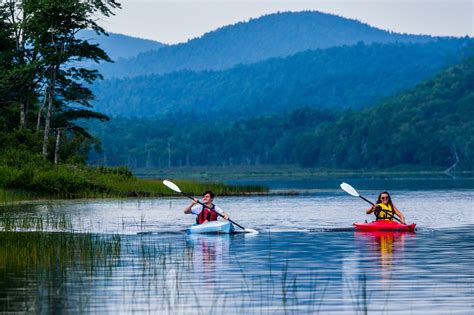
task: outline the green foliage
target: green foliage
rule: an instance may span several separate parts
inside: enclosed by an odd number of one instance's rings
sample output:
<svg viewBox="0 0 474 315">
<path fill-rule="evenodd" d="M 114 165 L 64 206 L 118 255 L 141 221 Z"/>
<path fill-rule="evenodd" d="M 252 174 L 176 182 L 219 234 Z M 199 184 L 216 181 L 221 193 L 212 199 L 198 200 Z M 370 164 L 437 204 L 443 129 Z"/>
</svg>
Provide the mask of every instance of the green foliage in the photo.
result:
<svg viewBox="0 0 474 315">
<path fill-rule="evenodd" d="M 133 174 L 128 168 L 123 166 L 113 167 L 108 167 L 98 166 L 100 167 L 96 167 L 90 168 L 93 170 L 98 173 L 108 175 L 106 174 L 110 174 L 117 175 L 123 177 L 123 179 L 129 179 L 133 178 Z"/>
<path fill-rule="evenodd" d="M 84 138 L 90 137 L 86 130 L 78 124 L 78 120 L 91 119 L 106 120 L 107 116 L 91 110 L 91 102 L 93 95 L 89 88 L 90 84 L 101 77 L 96 69 L 87 69 L 80 61 L 111 61 L 106 52 L 98 46 L 76 36 L 80 30 L 89 29 L 100 35 L 106 33 L 97 23 L 96 15 L 107 16 L 113 15 L 112 10 L 121 6 L 115 0 L 101 1 L 22 0 L 0 2 L 0 141 L 0 149 L 12 148 L 37 152 L 43 151 L 44 158 L 55 159 L 47 154 L 54 151 L 55 141 L 49 138 L 53 127 L 56 134 L 60 129 L 64 135 L 59 143 L 59 147 L 68 146 L 61 151 L 63 160 L 85 160 L 86 152 L 79 152 L 86 147 Z M 76 142 L 76 137 L 83 138 Z"/>
<path fill-rule="evenodd" d="M 53 165 L 46 161 L 39 155 L 32 155 L 29 151 L 8 149 L 0 155 L 0 201 L 4 201 L 42 197 L 69 198 L 102 197 L 142 197 L 171 195 L 175 194 L 164 186 L 160 180 L 142 180 L 135 178 L 130 170 L 125 167 L 90 167 L 82 165 Z M 246 187 L 229 186 L 224 184 L 200 183 L 186 181 L 182 183 L 184 188 L 199 193 L 210 187 L 220 194 L 240 194 L 258 191 L 267 191 L 263 188 L 250 186 Z"/>
<path fill-rule="evenodd" d="M 30 151 L 32 156 L 36 156 L 36 153 L 39 153 L 41 148 L 41 137 L 39 134 L 35 133 L 28 129 L 15 129 L 8 132 L 5 131 L 3 132 L 0 131 L 0 150 L 7 150 L 7 152 L 10 147 L 14 151 L 22 150 L 25 151 Z"/>
<path fill-rule="evenodd" d="M 458 64 L 446 69 L 433 78 L 408 91 L 386 99 L 377 106 L 359 111 L 354 110 L 338 111 L 324 111 L 308 108 L 301 108 L 289 113 L 234 121 L 223 119 L 199 119 L 207 115 L 193 116 L 175 114 L 151 119 L 125 118 L 115 118 L 107 124 L 92 127 L 103 142 L 104 153 L 92 155 L 90 161 L 95 164 L 116 165 L 127 165 L 132 168 L 158 168 L 166 166 L 198 166 L 284 164 L 298 164 L 305 167 L 342 168 L 349 169 L 380 169 L 415 166 L 426 169 L 446 169 L 454 165 L 457 169 L 472 170 L 474 158 L 474 90 L 474 58 L 471 57 Z"/>
</svg>

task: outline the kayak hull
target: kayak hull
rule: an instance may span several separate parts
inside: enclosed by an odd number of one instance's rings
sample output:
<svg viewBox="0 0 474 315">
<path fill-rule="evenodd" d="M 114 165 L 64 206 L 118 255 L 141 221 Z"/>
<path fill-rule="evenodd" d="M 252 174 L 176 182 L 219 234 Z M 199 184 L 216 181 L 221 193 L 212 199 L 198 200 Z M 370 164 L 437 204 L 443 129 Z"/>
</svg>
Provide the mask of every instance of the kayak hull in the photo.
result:
<svg viewBox="0 0 474 315">
<path fill-rule="evenodd" d="M 368 223 L 353 223 L 356 231 L 397 231 L 414 232 L 416 225 L 415 223 L 409 224 L 402 224 L 397 222 L 380 220 L 381 221 L 375 221 Z"/>
<path fill-rule="evenodd" d="M 224 221 L 211 221 L 213 222 L 208 222 L 201 224 L 195 224 L 185 230 L 189 234 L 230 234 L 234 232 L 234 228 L 232 224 L 228 221 L 222 222 Z"/>
</svg>

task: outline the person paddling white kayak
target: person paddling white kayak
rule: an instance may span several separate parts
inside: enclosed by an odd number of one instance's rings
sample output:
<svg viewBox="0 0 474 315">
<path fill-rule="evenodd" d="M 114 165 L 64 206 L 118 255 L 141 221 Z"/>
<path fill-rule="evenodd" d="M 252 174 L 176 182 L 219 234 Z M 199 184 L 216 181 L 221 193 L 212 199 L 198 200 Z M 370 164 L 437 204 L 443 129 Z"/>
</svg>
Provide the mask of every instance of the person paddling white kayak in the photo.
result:
<svg viewBox="0 0 474 315">
<path fill-rule="evenodd" d="M 202 196 L 203 196 L 201 205 L 195 197 L 192 202 L 189 206 L 184 209 L 184 213 L 189 214 L 193 214 L 197 216 L 196 221 L 197 224 L 201 224 L 206 222 L 217 221 L 218 215 L 217 213 L 221 214 L 226 221 L 229 217 L 228 214 L 223 211 L 220 207 L 213 205 L 214 195 L 213 191 L 205 191 Z M 204 203 L 205 207 L 202 205 Z"/>
<path fill-rule="evenodd" d="M 365 212 L 368 214 L 374 212 L 375 216 L 376 216 L 377 220 L 388 220 L 392 222 L 394 215 L 397 215 L 400 219 L 401 223 L 405 224 L 405 217 L 401 211 L 393 204 L 390 196 L 388 192 L 381 192 L 375 205 L 374 205 Z"/>
</svg>

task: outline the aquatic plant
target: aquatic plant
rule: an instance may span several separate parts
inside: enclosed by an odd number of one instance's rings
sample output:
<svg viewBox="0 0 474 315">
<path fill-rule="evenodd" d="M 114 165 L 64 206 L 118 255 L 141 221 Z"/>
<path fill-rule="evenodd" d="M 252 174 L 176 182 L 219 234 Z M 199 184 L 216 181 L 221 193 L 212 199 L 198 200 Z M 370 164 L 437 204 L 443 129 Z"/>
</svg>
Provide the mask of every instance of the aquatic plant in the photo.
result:
<svg viewBox="0 0 474 315">
<path fill-rule="evenodd" d="M 0 214 L 0 231 L 72 231 L 72 222 L 69 216 L 65 214 L 34 214 L 10 212 L 5 212 Z"/>
<path fill-rule="evenodd" d="M 161 179 L 140 179 L 135 177 L 125 168 L 98 168 L 74 165 L 62 165 L 51 168 L 32 168 L 16 170 L 4 167 L 0 171 L 0 177 L 4 177 L 0 184 L 0 202 L 7 203 L 21 200 L 44 199 L 104 198 L 117 197 L 121 198 L 130 197 L 151 197 L 172 196 L 176 194 L 163 185 Z M 255 185 L 229 185 L 222 183 L 200 182 L 185 180 L 176 181 L 187 193 L 199 195 L 204 191 L 211 189 L 218 195 L 242 195 L 268 192 L 268 188 Z M 8 170 L 8 177 L 4 174 Z"/>
</svg>

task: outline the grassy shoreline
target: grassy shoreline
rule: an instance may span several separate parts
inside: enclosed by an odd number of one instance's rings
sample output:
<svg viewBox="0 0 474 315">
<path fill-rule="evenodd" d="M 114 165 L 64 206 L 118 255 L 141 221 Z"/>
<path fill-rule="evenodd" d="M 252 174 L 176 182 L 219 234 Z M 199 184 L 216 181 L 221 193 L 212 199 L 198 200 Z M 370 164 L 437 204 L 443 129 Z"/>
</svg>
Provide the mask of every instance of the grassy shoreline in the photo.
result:
<svg viewBox="0 0 474 315">
<path fill-rule="evenodd" d="M 75 199 L 100 198 L 120 198 L 139 197 L 137 198 L 175 196 L 175 192 L 164 186 L 161 179 L 168 178 L 178 184 L 182 191 L 194 195 L 199 195 L 206 190 L 212 190 L 219 196 L 237 195 L 264 194 L 268 192 L 268 188 L 255 185 L 231 185 L 216 181 L 206 182 L 195 180 L 176 180 L 172 177 L 162 177 L 154 179 L 147 179 L 137 178 L 126 168 L 122 167 L 116 168 L 94 167 L 71 165 L 62 165 L 43 168 L 30 168 L 24 169 L 4 168 L 0 169 L 0 175 L 2 179 L 0 187 L 0 203 L 10 203 L 31 200 Z"/>
</svg>

